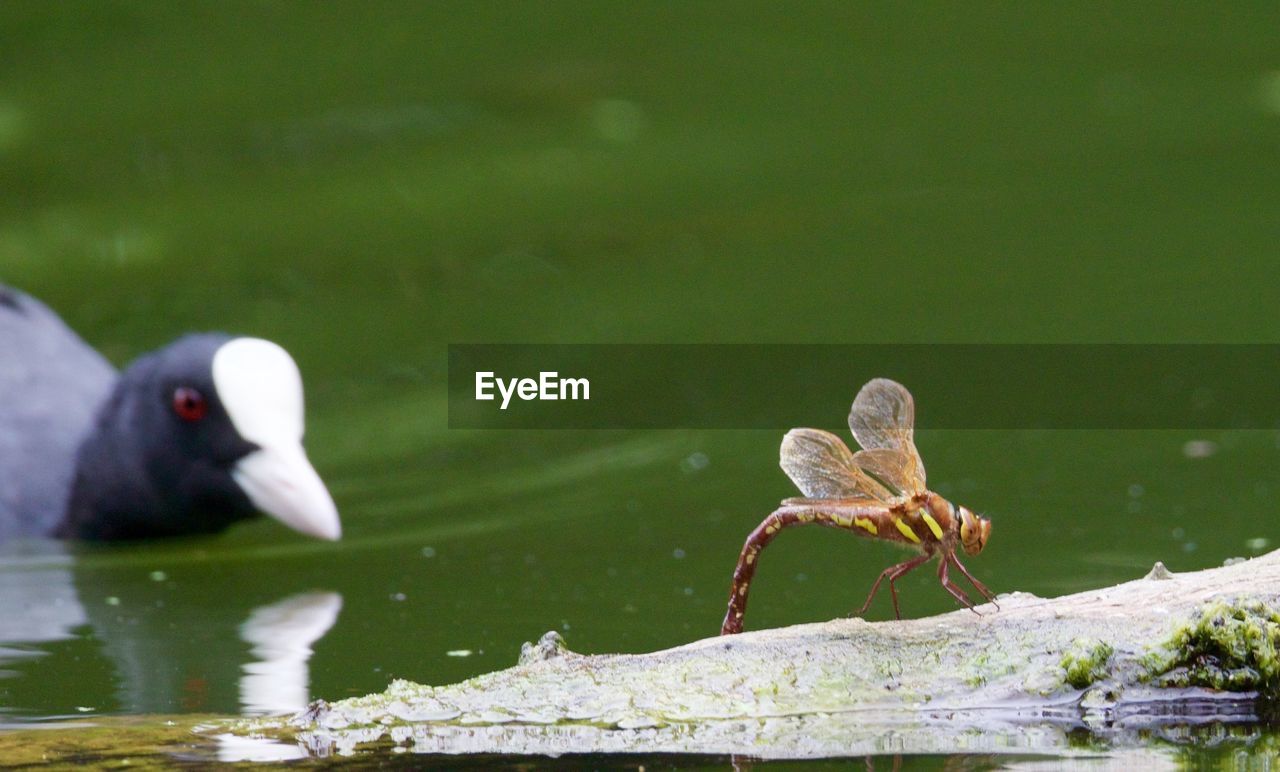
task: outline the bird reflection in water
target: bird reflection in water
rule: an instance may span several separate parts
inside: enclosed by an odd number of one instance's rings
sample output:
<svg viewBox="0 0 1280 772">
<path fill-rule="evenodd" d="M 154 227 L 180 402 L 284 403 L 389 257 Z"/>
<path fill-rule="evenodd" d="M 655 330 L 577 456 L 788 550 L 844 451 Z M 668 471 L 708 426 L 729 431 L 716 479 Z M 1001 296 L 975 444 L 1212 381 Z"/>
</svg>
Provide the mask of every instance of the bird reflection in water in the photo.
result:
<svg viewBox="0 0 1280 772">
<path fill-rule="evenodd" d="M 309 660 L 313 652 L 312 645 L 326 634 L 336 621 L 342 606 L 342 596 L 334 592 L 312 592 L 292 596 L 272 604 L 256 608 L 239 628 L 240 637 L 251 646 L 250 653 L 258 659 L 242 664 L 243 675 L 240 680 L 241 712 L 246 715 L 266 715 L 300 711 L 309 701 Z"/>
<path fill-rule="evenodd" d="M 0 545 L 0 678 L 11 697 L 4 712 L 31 719 L 112 713 L 159 713 L 186 711 L 238 712 L 245 716 L 297 712 L 310 702 L 310 661 L 313 645 L 333 627 L 342 608 L 342 595 L 321 590 L 296 594 L 245 610 L 231 602 L 218 606 L 177 603 L 161 583 L 118 570 L 103 572 L 89 564 L 80 565 L 61 543 L 41 540 Z M 230 658 L 232 635 L 249 645 L 249 661 Z M 57 673 L 76 673 L 71 684 Z"/>
</svg>

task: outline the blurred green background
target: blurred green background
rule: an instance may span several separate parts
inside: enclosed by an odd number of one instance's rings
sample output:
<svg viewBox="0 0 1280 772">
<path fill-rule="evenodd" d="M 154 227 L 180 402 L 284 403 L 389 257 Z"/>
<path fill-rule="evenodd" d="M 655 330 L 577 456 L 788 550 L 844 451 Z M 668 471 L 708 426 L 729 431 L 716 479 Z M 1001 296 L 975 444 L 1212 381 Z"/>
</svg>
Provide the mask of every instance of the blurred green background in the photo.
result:
<svg viewBox="0 0 1280 772">
<path fill-rule="evenodd" d="M 265 520 L 201 541 L 76 550 L 70 568 L 88 619 L 66 640 L 31 645 L 0 682 L 3 710 L 25 719 L 87 712 L 240 711 L 234 683 L 246 655 L 237 627 L 257 607 L 309 589 L 340 593 L 343 611 L 310 660 L 312 694 L 330 699 L 381 689 L 394 676 L 441 684 L 514 663 L 520 643 L 557 628 L 578 652 L 645 651 L 716 634 L 741 540 L 792 488 L 775 464 L 779 431 L 453 431 L 446 429 L 445 346 L 452 342 L 1274 342 L 1280 317 L 1280 58 L 1276 4 L 843 3 L 496 3 L 102 2 L 72 6 L 11 0 L 0 7 L 0 279 L 41 297 L 117 364 L 189 330 L 219 329 L 274 338 L 295 354 L 308 385 L 308 450 L 342 510 L 347 537 L 335 546 L 306 541 Z M 1276 432 L 933 431 L 916 435 L 933 487 L 995 520 L 989 551 L 967 563 L 994 590 L 1056 594 L 1141 576 L 1157 558 L 1180 571 L 1273 546 L 1280 438 Z M 754 589 L 747 629 L 832 618 L 856 608 L 893 549 L 816 528 L 789 533 L 768 550 Z M 902 582 L 904 614 L 920 617 L 954 606 L 928 571 Z M 741 388 L 783 391 L 802 404 L 807 390 L 780 366 L 775 379 Z M 809 424 L 845 434 L 844 415 L 814 412 Z M 31 567 L 11 560 L 0 571 L 20 575 Z"/>
</svg>

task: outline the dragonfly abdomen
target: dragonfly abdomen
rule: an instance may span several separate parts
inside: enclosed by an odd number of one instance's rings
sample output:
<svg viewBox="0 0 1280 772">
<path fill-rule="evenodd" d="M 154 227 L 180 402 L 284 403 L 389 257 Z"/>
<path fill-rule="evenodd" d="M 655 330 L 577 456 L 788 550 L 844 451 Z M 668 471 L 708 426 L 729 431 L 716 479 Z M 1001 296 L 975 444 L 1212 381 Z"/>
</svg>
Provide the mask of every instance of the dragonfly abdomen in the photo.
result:
<svg viewBox="0 0 1280 772">
<path fill-rule="evenodd" d="M 727 633 L 740 631 L 750 587 L 761 551 L 785 528 L 798 525 L 813 524 L 849 530 L 862 537 L 890 541 L 931 554 L 943 540 L 952 521 L 944 512 L 941 523 L 924 500 L 913 499 L 894 506 L 871 504 L 842 504 L 838 501 L 824 502 L 817 500 L 789 500 L 763 520 L 746 539 L 733 575 L 730 603 L 724 628 Z"/>
<path fill-rule="evenodd" d="M 860 536 L 894 542 L 910 548 L 931 552 L 931 547 L 947 541 L 955 527 L 950 504 L 936 494 L 927 492 L 895 504 L 866 503 L 835 499 L 828 500 L 799 498 L 787 499 L 774 514 L 779 516 L 778 527 L 804 523 L 815 523 L 849 530 Z M 766 526 L 763 522 L 757 531 Z"/>
</svg>

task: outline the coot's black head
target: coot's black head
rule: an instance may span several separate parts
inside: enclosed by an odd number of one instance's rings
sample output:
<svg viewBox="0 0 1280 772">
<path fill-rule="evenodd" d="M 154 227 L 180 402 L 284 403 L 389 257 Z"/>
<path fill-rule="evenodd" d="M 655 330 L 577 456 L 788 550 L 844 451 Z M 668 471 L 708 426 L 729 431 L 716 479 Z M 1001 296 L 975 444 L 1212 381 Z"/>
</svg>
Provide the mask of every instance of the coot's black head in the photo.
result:
<svg viewBox="0 0 1280 772">
<path fill-rule="evenodd" d="M 233 522 L 263 512 L 306 534 L 334 541 L 342 533 L 335 505 L 301 447 L 304 425 L 301 377 L 293 360 L 279 345 L 260 339 L 207 334 L 187 336 L 132 363 L 123 373 L 79 451 L 68 516 L 58 532 L 61 536 L 91 539 L 124 539 L 221 531 Z"/>
</svg>

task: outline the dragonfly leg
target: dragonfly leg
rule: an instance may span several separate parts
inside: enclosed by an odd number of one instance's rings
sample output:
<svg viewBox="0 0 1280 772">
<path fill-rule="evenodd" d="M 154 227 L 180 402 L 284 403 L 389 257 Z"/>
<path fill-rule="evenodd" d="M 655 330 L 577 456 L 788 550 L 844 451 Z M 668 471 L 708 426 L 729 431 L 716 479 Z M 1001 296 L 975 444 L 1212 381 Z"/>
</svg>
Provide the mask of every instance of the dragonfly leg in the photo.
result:
<svg viewBox="0 0 1280 772">
<path fill-rule="evenodd" d="M 901 619 L 896 590 L 894 583 L 899 578 L 928 560 L 932 556 L 925 554 L 885 569 L 879 576 L 873 585 L 862 607 L 850 616 L 862 616 L 869 607 L 882 581 L 887 578 L 889 581 L 896 619 Z"/>
<path fill-rule="evenodd" d="M 996 601 L 995 596 L 983 583 L 976 579 L 958 559 L 954 554 L 949 554 L 949 559 L 981 594 L 999 610 L 999 606 Z"/>
<path fill-rule="evenodd" d="M 939 579 L 943 587 L 962 605 L 975 613 L 981 615 L 975 608 L 970 598 L 957 586 L 949 579 L 949 566 L 954 557 L 948 554 L 941 557 L 938 573 Z"/>
</svg>

